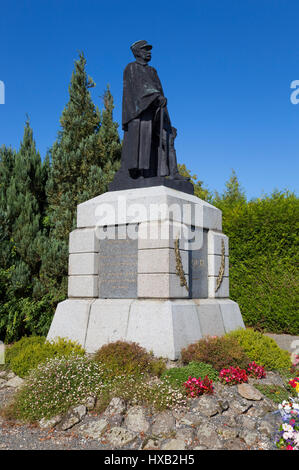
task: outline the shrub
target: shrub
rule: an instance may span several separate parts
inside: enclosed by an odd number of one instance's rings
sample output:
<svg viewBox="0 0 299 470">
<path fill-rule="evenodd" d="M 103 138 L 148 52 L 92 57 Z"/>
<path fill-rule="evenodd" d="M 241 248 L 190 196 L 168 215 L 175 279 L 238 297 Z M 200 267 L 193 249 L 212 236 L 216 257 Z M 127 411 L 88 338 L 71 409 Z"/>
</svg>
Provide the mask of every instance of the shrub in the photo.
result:
<svg viewBox="0 0 299 470">
<path fill-rule="evenodd" d="M 60 357 L 64 356 L 66 357 L 74 353 L 81 355 L 85 353 L 83 348 L 74 342 L 61 338 L 54 342 L 46 341 L 45 337 L 34 336 L 32 337 L 25 337 L 7 349 L 6 360 L 8 365 L 14 373 L 21 377 L 25 377 L 31 369 L 34 369 L 38 364 L 42 363 L 55 356 Z"/>
<path fill-rule="evenodd" d="M 182 350 L 182 359 L 184 363 L 188 363 L 192 361 L 209 363 L 218 371 L 226 367 L 233 366 L 238 366 L 245 369 L 249 362 L 247 355 L 244 352 L 236 338 L 222 336 L 224 337 L 208 337 L 190 345 L 186 348 Z"/>
<path fill-rule="evenodd" d="M 237 340 L 239 344 L 245 352 L 251 361 L 255 361 L 263 366 L 267 369 L 274 370 L 286 368 L 291 368 L 291 362 L 290 355 L 287 351 L 281 350 L 273 339 L 261 333 L 250 328 L 246 329 L 236 330 L 226 335 L 226 338 Z"/>
<path fill-rule="evenodd" d="M 99 393 L 103 385 L 104 367 L 94 361 L 89 360 L 86 356 L 72 354 L 68 357 L 54 357 L 47 362 L 41 364 L 28 375 L 24 384 L 17 393 L 10 410 L 10 415 L 15 418 L 27 421 L 35 421 L 43 418 L 48 418 L 67 411 L 69 407 L 82 403 L 89 396 Z"/>
<path fill-rule="evenodd" d="M 94 359 L 105 365 L 115 376 L 127 374 L 130 375 L 134 375 L 144 373 L 149 373 L 160 376 L 165 368 L 165 363 L 160 359 L 156 359 L 142 347 L 136 343 L 131 343 L 123 341 L 118 341 L 103 346 L 94 354 Z"/>
<path fill-rule="evenodd" d="M 195 378 L 208 376 L 210 380 L 217 381 L 218 379 L 218 374 L 216 370 L 209 364 L 205 363 L 194 362 L 190 362 L 187 366 L 181 367 L 177 367 L 164 371 L 161 377 L 164 381 L 168 382 L 174 386 L 182 386 L 183 383 L 187 381 L 190 376 Z"/>
</svg>

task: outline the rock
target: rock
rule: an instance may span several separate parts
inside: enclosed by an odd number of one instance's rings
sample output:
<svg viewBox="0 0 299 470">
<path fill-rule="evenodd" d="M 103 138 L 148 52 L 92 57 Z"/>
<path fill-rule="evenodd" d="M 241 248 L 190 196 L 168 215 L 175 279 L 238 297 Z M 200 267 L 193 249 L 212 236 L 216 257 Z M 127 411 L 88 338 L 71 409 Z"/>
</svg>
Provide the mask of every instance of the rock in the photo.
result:
<svg viewBox="0 0 299 470">
<path fill-rule="evenodd" d="M 237 428 L 225 427 L 220 428 L 222 429 L 217 429 L 217 431 L 220 437 L 225 440 L 231 440 L 236 438 L 239 434 L 239 430 Z"/>
<path fill-rule="evenodd" d="M 197 446 L 192 449 L 194 450 L 208 450 L 206 446 Z"/>
<path fill-rule="evenodd" d="M 259 403 L 255 405 L 251 408 L 245 413 L 249 416 L 255 417 L 256 418 L 265 416 L 268 413 L 272 411 L 277 410 L 276 409 L 273 403 L 269 400 L 264 399 Z"/>
<path fill-rule="evenodd" d="M 261 441 L 260 439 L 257 446 L 259 450 L 273 450 L 273 441 L 268 439 L 263 439 L 262 437 Z"/>
<path fill-rule="evenodd" d="M 124 415 L 122 414 L 115 414 L 115 415 L 107 417 L 108 420 L 111 427 L 118 427 L 122 425 L 124 420 Z"/>
<path fill-rule="evenodd" d="M 78 431 L 81 435 L 87 438 L 96 439 L 94 440 L 100 439 L 100 438 L 104 432 L 108 429 L 109 423 L 107 419 L 103 418 L 92 422 L 79 426 Z"/>
<path fill-rule="evenodd" d="M 245 428 L 249 430 L 255 430 L 256 428 L 256 420 L 253 418 L 249 416 L 245 415 L 241 415 L 235 418 L 239 426 L 243 428 Z"/>
<path fill-rule="evenodd" d="M 0 378 L 2 378 L 2 379 L 6 377 L 7 373 L 7 371 L 3 370 L 5 371 L 0 371 Z"/>
<path fill-rule="evenodd" d="M 49 419 L 43 418 L 39 421 L 39 425 L 41 429 L 49 429 L 53 428 L 58 425 L 61 421 L 62 419 L 62 415 L 59 414 Z"/>
<path fill-rule="evenodd" d="M 258 442 L 259 438 L 259 436 L 257 432 L 248 430 L 241 430 L 240 434 L 240 438 L 242 438 L 248 446 L 252 446 Z"/>
<path fill-rule="evenodd" d="M 89 411 L 94 409 L 96 402 L 96 397 L 94 396 L 90 396 L 86 398 L 85 405 L 87 409 L 88 411 L 89 409 Z"/>
<path fill-rule="evenodd" d="M 278 374 L 271 371 L 267 371 L 266 376 L 266 377 L 261 379 L 249 378 L 249 383 L 252 384 L 272 385 L 275 385 L 284 386 L 284 381 L 282 377 Z"/>
<path fill-rule="evenodd" d="M 229 402 L 226 400 L 218 400 L 217 402 L 219 409 L 222 414 L 223 411 L 227 411 L 229 408 Z"/>
<path fill-rule="evenodd" d="M 221 443 L 218 438 L 218 436 L 215 430 L 211 425 L 207 424 L 202 424 L 204 425 L 201 425 L 197 432 L 197 438 L 200 445 L 204 445 L 205 446 L 209 449 L 211 450 L 216 449 L 220 449 L 221 447 Z"/>
<path fill-rule="evenodd" d="M 252 406 L 253 405 L 244 400 L 233 400 L 230 404 L 230 410 L 234 415 L 238 415 L 247 412 Z"/>
<path fill-rule="evenodd" d="M 59 429 L 63 431 L 65 431 L 71 428 L 76 424 L 80 422 L 80 419 L 75 415 L 68 415 L 66 416 L 65 416 L 59 426 Z"/>
<path fill-rule="evenodd" d="M 59 425 L 59 429 L 63 431 L 67 430 L 74 426 L 75 424 L 79 423 L 86 414 L 87 410 L 85 405 L 79 405 L 74 407 L 70 408 L 64 417 Z"/>
<path fill-rule="evenodd" d="M 82 418 L 86 415 L 87 411 L 87 409 L 85 405 L 78 405 L 72 409 L 73 414 L 77 415 L 80 421 L 82 420 Z"/>
<path fill-rule="evenodd" d="M 25 380 L 17 376 L 14 376 L 7 381 L 5 385 L 7 387 L 18 388 L 22 386 Z"/>
<path fill-rule="evenodd" d="M 103 414 L 103 416 L 108 417 L 112 417 L 110 416 L 124 414 L 126 410 L 126 404 L 124 400 L 120 398 L 116 397 L 114 397 L 111 401 L 110 403 Z"/>
<path fill-rule="evenodd" d="M 217 414 L 220 410 L 220 408 L 215 398 L 208 396 L 202 396 L 201 398 L 197 399 L 196 400 L 193 406 L 192 405 L 193 410 L 197 411 L 207 417 L 211 417 Z"/>
<path fill-rule="evenodd" d="M 228 450 L 246 450 L 247 448 L 244 442 L 237 438 L 238 439 L 229 440 L 224 442 L 223 447 L 223 449 Z"/>
<path fill-rule="evenodd" d="M 184 416 L 179 419 L 179 422 L 185 425 L 192 426 L 198 426 L 202 424 L 206 418 L 205 418 L 201 415 L 199 413 L 193 412 L 187 412 Z"/>
<path fill-rule="evenodd" d="M 235 427 L 237 423 L 235 417 L 237 416 L 230 410 L 226 411 L 224 411 L 220 417 L 217 417 L 217 422 L 220 422 L 225 426 Z"/>
<path fill-rule="evenodd" d="M 175 438 L 177 439 L 172 439 L 163 444 L 161 449 L 164 450 L 184 450 L 186 449 L 186 445 L 183 439 Z"/>
<path fill-rule="evenodd" d="M 13 373 L 15 372 L 10 371 L 12 372 L 7 373 L 6 379 L 9 380 L 17 376 Z"/>
<path fill-rule="evenodd" d="M 147 419 L 145 409 L 141 406 L 134 406 L 128 410 L 127 415 L 124 421 L 124 425 L 130 430 L 137 433 L 147 433 L 150 427 L 150 424 Z"/>
<path fill-rule="evenodd" d="M 176 438 L 181 439 L 185 440 L 184 441 L 188 446 L 191 445 L 192 441 L 194 437 L 194 429 L 192 428 L 180 428 L 182 429 L 177 429 L 176 434 Z"/>
<path fill-rule="evenodd" d="M 258 429 L 261 433 L 266 435 L 267 436 L 271 437 L 274 433 L 276 430 L 275 428 L 268 420 L 264 419 L 260 424 L 258 427 Z"/>
<path fill-rule="evenodd" d="M 159 413 L 155 418 L 154 423 L 152 427 L 152 434 L 155 436 L 164 436 L 168 435 L 174 430 L 175 426 L 175 419 L 171 412 L 167 411 L 166 411 Z"/>
<path fill-rule="evenodd" d="M 146 441 L 146 442 L 142 447 L 143 450 L 160 450 L 161 448 L 161 441 L 153 439 L 150 439 Z"/>
<path fill-rule="evenodd" d="M 4 387 L 5 386 L 7 381 L 5 379 L 1 378 L 0 379 L 0 389 Z"/>
<path fill-rule="evenodd" d="M 237 384 L 237 389 L 239 394 L 244 398 L 248 400 L 256 401 L 260 401 L 263 397 L 262 393 L 258 391 L 255 387 L 247 383 Z"/>
<path fill-rule="evenodd" d="M 132 442 L 136 439 L 137 435 L 131 431 L 128 430 L 120 427 L 112 427 L 105 435 L 105 437 L 110 444 L 116 448 L 122 447 Z"/>
</svg>

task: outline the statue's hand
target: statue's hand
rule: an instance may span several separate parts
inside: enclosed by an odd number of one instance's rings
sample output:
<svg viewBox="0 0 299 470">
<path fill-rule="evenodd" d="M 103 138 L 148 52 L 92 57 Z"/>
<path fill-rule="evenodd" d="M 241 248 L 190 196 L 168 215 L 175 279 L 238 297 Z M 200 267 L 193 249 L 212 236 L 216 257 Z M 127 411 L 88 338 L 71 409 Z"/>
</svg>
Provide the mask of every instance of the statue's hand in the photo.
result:
<svg viewBox="0 0 299 470">
<path fill-rule="evenodd" d="M 161 107 L 165 107 L 167 104 L 167 98 L 161 95 L 160 95 L 157 100 L 158 102 L 158 106 Z"/>
</svg>

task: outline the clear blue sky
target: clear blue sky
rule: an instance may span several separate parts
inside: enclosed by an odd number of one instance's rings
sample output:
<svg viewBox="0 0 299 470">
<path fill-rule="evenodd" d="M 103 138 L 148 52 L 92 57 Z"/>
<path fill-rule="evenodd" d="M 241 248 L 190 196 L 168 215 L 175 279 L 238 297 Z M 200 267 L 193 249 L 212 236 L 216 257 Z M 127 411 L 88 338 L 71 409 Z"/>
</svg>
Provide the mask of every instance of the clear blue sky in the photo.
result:
<svg viewBox="0 0 299 470">
<path fill-rule="evenodd" d="M 136 40 L 145 39 L 153 44 L 151 64 L 157 69 L 168 101 L 168 106 L 173 125 L 179 130 L 176 144 L 178 159 L 199 177 L 210 190 L 223 191 L 225 182 L 234 168 L 249 198 L 257 197 L 274 189 L 298 190 L 299 118 L 299 106 L 290 103 L 291 81 L 299 79 L 299 0 L 293 0 L 153 0 L 149 2 L 114 0 L 11 0 L 0 4 L 0 32 L 1 48 L 0 79 L 6 86 L 6 103 L 0 106 L 0 143 L 18 148 L 22 136 L 25 117 L 29 114 L 38 148 L 43 157 L 56 138 L 59 127 L 59 118 L 68 98 L 68 88 L 74 61 L 82 49 L 87 59 L 87 71 L 97 84 L 92 93 L 94 102 L 102 108 L 101 97 L 108 82 L 115 100 L 114 118 L 121 124 L 122 75 L 125 65 L 133 59 L 129 47 Z"/>
</svg>

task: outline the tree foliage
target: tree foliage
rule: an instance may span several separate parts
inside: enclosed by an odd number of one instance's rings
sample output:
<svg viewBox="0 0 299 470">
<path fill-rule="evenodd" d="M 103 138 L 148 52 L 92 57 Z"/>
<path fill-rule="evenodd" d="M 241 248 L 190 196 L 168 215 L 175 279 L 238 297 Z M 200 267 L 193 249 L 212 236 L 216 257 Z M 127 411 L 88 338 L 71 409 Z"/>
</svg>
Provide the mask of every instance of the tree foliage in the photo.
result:
<svg viewBox="0 0 299 470">
<path fill-rule="evenodd" d="M 113 98 L 109 88 L 105 90 L 103 98 L 104 106 L 102 112 L 93 103 L 90 91 L 95 85 L 91 77 L 87 76 L 85 56 L 81 53 L 75 63 L 69 87 L 69 99 L 61 115 L 58 137 L 43 162 L 36 148 L 28 118 L 25 125 L 24 136 L 18 152 L 3 146 L 0 150 L 0 258 L 1 262 L 0 277 L 1 300 L 0 305 L 0 337 L 10 341 L 16 340 L 25 334 L 47 334 L 57 303 L 65 298 L 66 294 L 68 259 L 68 233 L 76 227 L 76 209 L 78 204 L 107 191 L 108 185 L 119 166 L 121 150 L 121 144 L 118 133 L 118 124 L 113 121 Z"/>
</svg>

